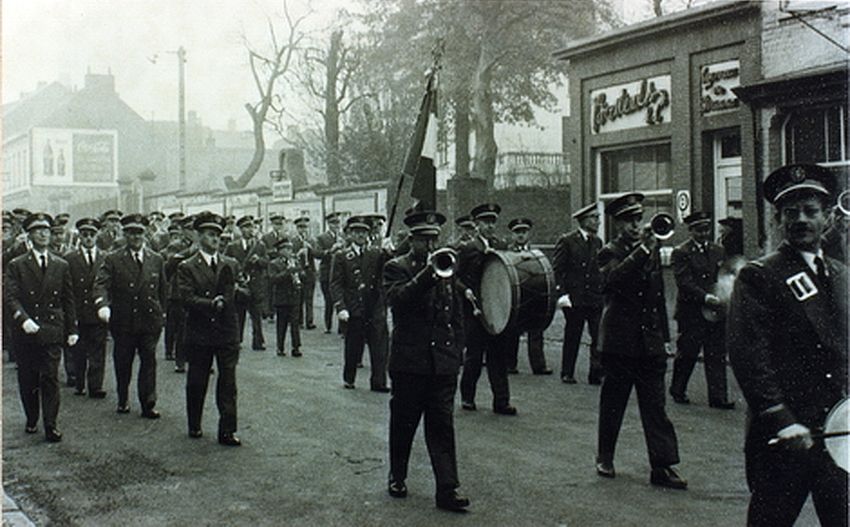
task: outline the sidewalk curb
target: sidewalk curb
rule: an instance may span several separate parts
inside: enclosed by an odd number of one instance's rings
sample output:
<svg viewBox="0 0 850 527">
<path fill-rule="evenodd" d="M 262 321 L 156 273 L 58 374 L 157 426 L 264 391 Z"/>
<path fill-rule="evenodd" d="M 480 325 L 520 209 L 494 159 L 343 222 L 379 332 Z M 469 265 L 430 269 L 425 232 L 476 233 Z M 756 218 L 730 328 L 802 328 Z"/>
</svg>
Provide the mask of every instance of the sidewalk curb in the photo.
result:
<svg viewBox="0 0 850 527">
<path fill-rule="evenodd" d="M 22 511 L 20 509 L 14 500 L 3 489 L 3 502 L 2 523 L 3 527 L 35 527 L 35 523 Z"/>
</svg>

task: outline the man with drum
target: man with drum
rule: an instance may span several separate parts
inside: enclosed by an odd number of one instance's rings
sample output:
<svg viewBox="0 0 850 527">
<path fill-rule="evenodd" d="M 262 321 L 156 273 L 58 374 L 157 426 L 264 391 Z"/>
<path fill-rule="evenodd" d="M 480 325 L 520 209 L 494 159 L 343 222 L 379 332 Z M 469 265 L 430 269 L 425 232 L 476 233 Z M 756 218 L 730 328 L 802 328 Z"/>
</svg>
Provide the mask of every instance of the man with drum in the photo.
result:
<svg viewBox="0 0 850 527">
<path fill-rule="evenodd" d="M 534 375 L 549 375 L 554 372 L 546 364 L 544 352 L 543 329 L 528 331 L 527 333 L 529 362 Z M 533 221 L 527 218 L 516 218 L 509 222 L 508 227 L 512 234 L 512 242 L 509 246 L 509 250 L 516 252 L 527 252 L 531 250 L 530 243 L 530 233 L 533 226 Z M 518 373 L 518 356 L 520 333 L 516 331 L 512 331 L 504 336 L 510 341 L 506 345 L 508 353 L 507 373 Z"/>
<path fill-rule="evenodd" d="M 669 330 L 659 252 L 659 241 L 651 230 L 643 224 L 643 193 L 628 193 L 610 202 L 604 210 L 613 220 L 616 237 L 601 249 L 597 257 L 602 273 L 605 300 L 600 327 L 603 367 L 605 372 L 599 404 L 598 447 L 596 466 L 598 476 L 615 478 L 614 453 L 625 410 L 633 387 L 636 392 L 651 467 L 650 482 L 654 485 L 684 490 L 688 484 L 671 467 L 679 462 L 677 438 L 674 428 L 666 414 L 664 380 L 667 364 L 667 349 L 669 345 Z"/>
<path fill-rule="evenodd" d="M 672 264 L 678 291 L 675 317 L 678 323 L 679 334 L 677 350 L 669 393 L 677 404 L 690 404 L 686 393 L 688 383 L 701 349 L 703 351 L 709 406 L 718 409 L 734 410 L 734 403 L 728 401 L 723 328 L 722 321 L 725 317 L 725 308 L 717 294 L 718 272 L 724 261 L 724 249 L 711 241 L 711 216 L 704 212 L 694 212 L 683 219 L 689 228 L 690 238 L 675 248 L 672 253 Z"/>
<path fill-rule="evenodd" d="M 435 248 L 442 224 L 447 220 L 442 214 L 430 211 L 408 213 L 404 221 L 410 230 L 410 252 L 389 261 L 383 269 L 383 281 L 388 303 L 392 307 L 394 324 L 389 364 L 392 387 L 390 406 L 390 469 L 388 491 L 391 496 L 401 498 L 407 497 L 406 479 L 412 443 L 420 420 L 425 415 L 425 437 L 436 482 L 436 506 L 442 509 L 460 511 L 469 506 L 469 500 L 457 494 L 458 480 L 453 419 L 454 396 L 457 388 L 457 373 L 461 364 L 463 345 L 463 299 L 453 270 L 442 270 L 439 274 L 429 258 Z"/>
<path fill-rule="evenodd" d="M 823 254 L 820 242 L 829 208 L 834 202 L 835 178 L 829 169 L 815 165 L 788 165 L 780 168 L 769 175 L 762 186 L 765 199 L 774 206 L 774 217 L 783 239 L 775 251 L 743 267 L 735 282 L 727 325 L 729 351 L 732 367 L 748 405 L 748 424 L 745 445 L 747 483 L 751 492 L 748 514 L 748 526 L 791 526 L 810 493 L 821 525 L 846 525 L 848 517 L 847 475 L 827 453 L 828 442 L 835 441 L 846 442 L 847 438 L 824 439 L 820 437 L 831 409 L 847 396 L 848 327 L 847 270 L 843 264 Z"/>
<path fill-rule="evenodd" d="M 600 385 L 603 374 L 598 347 L 598 331 L 602 308 L 602 278 L 597 260 L 598 251 L 602 248 L 602 243 L 597 234 L 599 223 L 599 211 L 597 201 L 576 211 L 572 216 L 580 224 L 575 230 L 560 237 L 555 247 L 553 266 L 560 295 L 559 306 L 562 310 L 565 320 L 562 350 L 561 381 L 567 384 L 576 384 L 575 370 L 582 334 L 586 322 L 590 336 L 588 384 Z"/>
<path fill-rule="evenodd" d="M 517 415 L 517 409 L 511 405 L 507 369 L 507 340 L 500 335 L 490 335 L 472 306 L 472 301 L 465 302 L 466 352 L 461 380 L 461 401 L 463 409 L 473 411 L 477 409 L 475 402 L 476 388 L 486 354 L 487 373 L 493 397 L 493 411 L 498 414 L 507 415 Z M 469 215 L 476 221 L 477 234 L 472 240 L 458 246 L 459 278 L 463 286 L 467 300 L 475 299 L 476 304 L 481 298 L 481 285 L 485 256 L 491 250 L 507 250 L 507 244 L 495 235 L 495 228 L 501 208 L 498 204 L 487 203 L 474 207 Z"/>
</svg>

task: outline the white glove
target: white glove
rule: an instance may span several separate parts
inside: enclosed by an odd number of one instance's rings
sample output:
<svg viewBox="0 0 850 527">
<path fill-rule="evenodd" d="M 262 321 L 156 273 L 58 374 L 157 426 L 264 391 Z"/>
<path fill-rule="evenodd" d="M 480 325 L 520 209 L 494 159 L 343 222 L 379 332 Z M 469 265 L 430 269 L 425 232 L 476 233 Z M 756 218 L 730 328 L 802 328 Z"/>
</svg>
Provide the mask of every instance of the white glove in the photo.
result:
<svg viewBox="0 0 850 527">
<path fill-rule="evenodd" d="M 770 445 L 782 444 L 785 448 L 797 450 L 806 450 L 812 447 L 814 443 L 811 437 L 810 429 L 805 426 L 798 423 L 794 423 L 785 427 L 777 433 L 777 437 L 769 441 Z"/>
<path fill-rule="evenodd" d="M 29 318 L 22 323 L 22 328 L 26 334 L 31 335 L 35 334 L 40 330 L 40 326 L 35 322 Z"/>
<path fill-rule="evenodd" d="M 566 308 L 572 308 L 573 306 L 569 294 L 565 294 L 558 298 L 557 303 L 557 307 L 561 309 Z"/>
<path fill-rule="evenodd" d="M 99 308 L 97 313 L 99 318 L 105 323 L 108 323 L 110 319 L 111 315 L 111 311 L 110 307 L 106 306 Z"/>
<path fill-rule="evenodd" d="M 667 357 L 675 357 L 675 354 L 672 348 L 672 346 L 670 342 L 665 342 L 664 345 L 664 350 Z"/>
<path fill-rule="evenodd" d="M 67 340 L 67 344 L 70 348 L 76 345 L 79 339 L 79 335 L 75 334 L 72 334 L 68 336 Z"/>
<path fill-rule="evenodd" d="M 348 311 L 344 309 L 338 313 L 338 319 L 342 322 L 346 322 L 348 321 L 350 316 Z"/>
</svg>

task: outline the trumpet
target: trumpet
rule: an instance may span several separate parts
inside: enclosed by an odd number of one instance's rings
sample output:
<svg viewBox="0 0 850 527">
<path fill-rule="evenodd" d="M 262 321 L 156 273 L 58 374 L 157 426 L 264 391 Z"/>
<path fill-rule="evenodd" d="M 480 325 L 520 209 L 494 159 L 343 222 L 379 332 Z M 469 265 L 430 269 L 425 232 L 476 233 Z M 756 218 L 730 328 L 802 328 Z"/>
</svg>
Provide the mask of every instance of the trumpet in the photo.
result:
<svg viewBox="0 0 850 527">
<path fill-rule="evenodd" d="M 669 214 L 663 212 L 659 212 L 652 217 L 649 222 L 644 228 L 652 233 L 656 239 L 663 241 L 673 236 L 675 229 L 675 223 L 673 217 Z"/>
<path fill-rule="evenodd" d="M 837 202 L 837 207 L 840 212 L 846 217 L 850 217 L 850 188 L 841 192 L 838 197 Z"/>
<path fill-rule="evenodd" d="M 450 248 L 443 248 L 435 251 L 429 255 L 428 262 L 437 276 L 444 279 L 450 278 L 454 275 L 457 264 L 457 252 Z"/>
</svg>

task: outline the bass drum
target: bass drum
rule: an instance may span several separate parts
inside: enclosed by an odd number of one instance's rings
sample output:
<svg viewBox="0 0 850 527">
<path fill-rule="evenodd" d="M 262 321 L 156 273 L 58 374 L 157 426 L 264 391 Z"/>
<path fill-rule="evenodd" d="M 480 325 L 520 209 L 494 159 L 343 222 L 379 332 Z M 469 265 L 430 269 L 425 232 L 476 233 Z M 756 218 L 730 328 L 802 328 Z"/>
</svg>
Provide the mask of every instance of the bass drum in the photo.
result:
<svg viewBox="0 0 850 527">
<path fill-rule="evenodd" d="M 490 334 L 497 335 L 507 330 L 515 330 L 519 332 L 545 330 L 551 322 L 555 311 L 556 291 L 553 270 L 546 256 L 539 250 L 521 251 L 523 252 L 497 250 L 486 253 L 481 281 L 481 309 L 485 327 Z"/>
<path fill-rule="evenodd" d="M 846 435 L 848 430 L 850 430 L 850 399 L 845 398 L 833 407 L 827 417 L 824 427 L 824 443 L 827 450 L 834 462 L 846 472 L 850 472 L 850 444 L 850 436 Z"/>
</svg>

